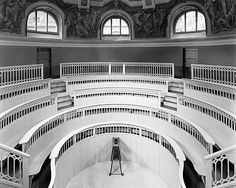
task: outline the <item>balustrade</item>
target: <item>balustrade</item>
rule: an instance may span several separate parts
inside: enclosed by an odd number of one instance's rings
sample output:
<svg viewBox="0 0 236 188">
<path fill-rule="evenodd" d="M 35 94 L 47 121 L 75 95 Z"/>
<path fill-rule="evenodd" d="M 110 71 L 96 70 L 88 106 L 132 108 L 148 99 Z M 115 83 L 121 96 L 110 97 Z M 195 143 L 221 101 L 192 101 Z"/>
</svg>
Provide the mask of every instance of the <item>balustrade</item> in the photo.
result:
<svg viewBox="0 0 236 188">
<path fill-rule="evenodd" d="M 56 98 L 56 95 L 52 95 L 44 97 L 34 100 L 18 106 L 12 109 L 7 110 L 2 113 L 0 113 L 0 131 L 15 121 L 21 118 L 22 118 L 28 114 L 33 113 L 31 112 L 37 111 L 46 107 L 56 104 L 55 102 Z"/>
<path fill-rule="evenodd" d="M 43 79 L 43 64 L 35 64 L 33 65 L 28 65 L 14 66 L 0 67 L 0 86 L 1 86 L 18 83 L 32 81 L 39 80 Z"/>
<path fill-rule="evenodd" d="M 184 96 L 180 96 L 179 100 L 179 104 L 198 111 L 207 115 L 219 121 L 224 124 L 228 127 L 234 131 L 236 131 L 236 118 L 232 115 L 210 104 L 188 97 Z"/>
<path fill-rule="evenodd" d="M 206 162 L 209 163 L 209 177 L 208 181 L 209 187 L 218 188 L 218 187 L 222 188 L 235 187 L 236 185 L 236 145 L 229 147 L 209 155 L 205 157 Z"/>
<path fill-rule="evenodd" d="M 212 82 L 229 85 L 236 86 L 236 67 L 228 66 L 207 65 L 197 64 L 192 64 L 191 67 L 191 78 L 195 80 L 198 80 Z"/>
<path fill-rule="evenodd" d="M 128 75 L 142 75 L 160 77 L 174 77 L 174 64 L 170 63 L 130 63 L 116 62 L 112 63 L 104 62 L 85 63 L 81 63 L 77 62 L 79 63 L 61 63 L 60 66 L 60 77 L 74 77 L 84 75 L 115 75 L 119 74 Z"/>
<path fill-rule="evenodd" d="M 3 185 L 11 187 L 20 187 L 29 188 L 28 168 L 29 162 L 29 157 L 31 157 L 27 154 L 14 149 L 2 144 L 0 144 L 0 186 Z"/>
<path fill-rule="evenodd" d="M 45 121 L 40 123 L 34 127 L 30 130 L 25 135 L 20 142 L 20 144 L 24 144 L 25 151 L 26 153 L 30 146 L 35 142 L 42 136 L 48 132 L 61 125 L 69 121 L 83 117 L 88 116 L 101 114 L 116 113 L 124 113 L 140 115 L 145 116 L 149 116 L 155 118 L 161 119 L 168 122 L 184 131 L 192 136 L 197 139 L 200 144 L 211 154 L 211 146 L 215 142 L 207 137 L 209 136 L 201 129 L 199 131 L 200 127 L 196 128 L 195 126 L 180 118 L 162 110 L 154 109 L 143 107 L 135 106 L 137 107 L 125 107 L 123 104 L 123 107 L 116 107 L 116 105 L 105 105 L 104 107 L 94 106 L 75 109 L 65 112 L 63 112 Z"/>
<path fill-rule="evenodd" d="M 193 90 L 206 93 L 212 95 L 218 96 L 224 98 L 234 101 L 236 101 L 236 89 L 234 88 L 229 87 L 216 84 L 204 82 L 199 81 L 189 80 L 185 79 L 185 89 Z"/>
<path fill-rule="evenodd" d="M 134 135 L 152 140 L 153 141 L 168 150 L 177 162 L 179 166 L 179 177 L 180 187 L 185 188 L 185 184 L 183 180 L 183 162 L 185 159 L 184 155 L 178 144 L 169 137 L 165 135 L 154 132 L 151 130 L 142 127 L 126 124 L 113 123 L 111 124 L 103 124 L 76 130 L 66 136 L 59 141 L 52 151 L 50 156 L 51 162 L 51 170 L 52 174 L 50 183 L 49 188 L 52 188 L 54 185 L 56 177 L 56 172 L 57 164 L 64 153 L 70 148 L 84 139 L 92 137 L 96 135 L 99 135 L 115 133 L 121 133 Z"/>
<path fill-rule="evenodd" d="M 11 108 L 22 103 L 32 100 L 38 97 L 42 97 L 50 94 L 50 81 L 48 80 L 38 80 L 40 81 L 36 81 L 30 82 L 17 84 L 6 86 L 2 88 L 0 88 L 0 112 Z"/>
</svg>

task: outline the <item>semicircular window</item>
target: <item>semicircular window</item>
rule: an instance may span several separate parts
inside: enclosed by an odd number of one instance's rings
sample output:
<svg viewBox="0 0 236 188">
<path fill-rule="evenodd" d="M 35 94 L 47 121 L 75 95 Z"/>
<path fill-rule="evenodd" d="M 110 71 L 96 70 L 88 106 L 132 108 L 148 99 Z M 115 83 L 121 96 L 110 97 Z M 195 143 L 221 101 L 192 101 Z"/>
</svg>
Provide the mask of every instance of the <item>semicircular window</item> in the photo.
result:
<svg viewBox="0 0 236 188">
<path fill-rule="evenodd" d="M 206 36 L 206 27 L 205 16 L 200 12 L 196 10 L 192 10 L 194 11 L 188 11 L 180 14 L 177 18 L 174 25 L 174 29 L 173 36 L 177 38 L 180 37 L 182 38 L 183 36 L 184 38 L 191 37 L 202 37 Z"/>
<path fill-rule="evenodd" d="M 130 35 L 130 29 L 128 23 L 123 19 L 118 17 L 114 17 L 105 21 L 102 28 L 102 39 L 107 40 L 130 40 L 131 36 Z"/>
<path fill-rule="evenodd" d="M 58 22 L 56 18 L 52 13 L 44 11 L 45 10 L 35 10 L 29 14 L 27 22 L 27 36 L 31 37 L 48 38 L 58 38 L 59 36 L 59 31 Z"/>
</svg>

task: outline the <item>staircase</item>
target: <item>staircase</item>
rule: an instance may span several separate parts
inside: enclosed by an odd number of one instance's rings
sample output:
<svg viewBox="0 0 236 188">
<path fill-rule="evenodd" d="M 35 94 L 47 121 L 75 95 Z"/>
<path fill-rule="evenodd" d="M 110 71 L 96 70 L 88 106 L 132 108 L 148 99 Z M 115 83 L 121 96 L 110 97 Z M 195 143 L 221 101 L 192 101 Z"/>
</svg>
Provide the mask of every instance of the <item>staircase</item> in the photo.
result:
<svg viewBox="0 0 236 188">
<path fill-rule="evenodd" d="M 58 110 L 62 110 L 68 108 L 70 108 L 74 106 L 74 104 L 73 100 L 71 96 L 66 94 L 67 95 L 60 94 L 57 98 L 57 104 Z"/>
<path fill-rule="evenodd" d="M 172 93 L 179 94 L 183 95 L 184 93 L 184 85 L 183 87 L 184 83 L 181 81 L 170 81 L 168 84 L 168 92 Z"/>
<path fill-rule="evenodd" d="M 162 102 L 161 103 L 161 107 L 166 108 L 168 109 L 177 111 L 177 96 L 175 96 L 172 94 L 173 95 L 169 94 L 166 94 L 163 98 Z"/>
<path fill-rule="evenodd" d="M 64 81 L 60 80 L 54 80 L 56 81 L 51 81 L 51 89 L 50 87 L 51 91 L 51 94 L 59 93 L 63 93 L 66 92 L 66 83 Z"/>
</svg>

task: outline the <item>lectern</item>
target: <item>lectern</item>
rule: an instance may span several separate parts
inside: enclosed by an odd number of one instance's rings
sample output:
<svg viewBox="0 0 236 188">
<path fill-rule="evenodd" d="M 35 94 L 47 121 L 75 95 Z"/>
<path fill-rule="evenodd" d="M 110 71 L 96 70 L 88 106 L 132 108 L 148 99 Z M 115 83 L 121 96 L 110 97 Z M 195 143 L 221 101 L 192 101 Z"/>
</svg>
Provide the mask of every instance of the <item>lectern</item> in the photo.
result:
<svg viewBox="0 0 236 188">
<path fill-rule="evenodd" d="M 119 141 L 120 143 L 119 137 L 113 137 L 113 143 L 111 157 L 110 162 L 111 160 L 111 166 L 109 176 L 114 175 L 118 175 L 116 174 L 112 174 L 113 164 L 114 161 L 118 161 L 119 163 L 120 171 L 120 175 L 124 176 L 122 175 L 124 175 L 122 171 L 121 162 L 121 155 L 119 145 Z"/>
</svg>

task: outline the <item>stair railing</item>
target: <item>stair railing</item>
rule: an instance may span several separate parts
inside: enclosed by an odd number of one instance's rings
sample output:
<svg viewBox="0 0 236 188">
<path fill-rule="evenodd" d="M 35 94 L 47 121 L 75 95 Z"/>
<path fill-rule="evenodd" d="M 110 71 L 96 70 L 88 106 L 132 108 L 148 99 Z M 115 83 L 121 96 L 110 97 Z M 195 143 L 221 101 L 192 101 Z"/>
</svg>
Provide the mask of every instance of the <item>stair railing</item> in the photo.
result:
<svg viewBox="0 0 236 188">
<path fill-rule="evenodd" d="M 209 169 L 207 179 L 207 184 L 206 188 L 232 188 L 236 186 L 236 144 L 232 146 L 214 153 L 209 155 L 205 157 L 206 163 Z"/>
<path fill-rule="evenodd" d="M 0 188 L 2 184 L 3 185 L 7 185 L 7 187 L 18 187 L 29 188 L 29 179 L 28 175 L 29 159 L 30 156 L 27 154 L 10 147 L 0 143 Z"/>
</svg>

